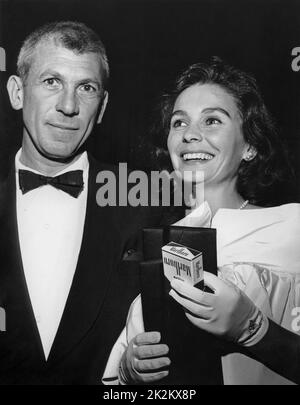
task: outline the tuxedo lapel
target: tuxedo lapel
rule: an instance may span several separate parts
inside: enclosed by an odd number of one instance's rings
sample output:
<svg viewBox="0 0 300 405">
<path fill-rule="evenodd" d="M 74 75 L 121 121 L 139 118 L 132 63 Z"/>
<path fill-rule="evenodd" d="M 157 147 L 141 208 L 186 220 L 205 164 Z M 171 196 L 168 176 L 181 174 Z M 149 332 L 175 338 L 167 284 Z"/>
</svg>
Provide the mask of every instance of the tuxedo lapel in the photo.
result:
<svg viewBox="0 0 300 405">
<path fill-rule="evenodd" d="M 90 159 L 88 194 L 85 223 L 82 242 L 75 274 L 60 325 L 49 356 L 48 361 L 50 363 L 58 360 L 71 351 L 90 329 L 101 311 L 101 307 L 104 300 L 111 276 L 116 264 L 120 259 L 122 250 L 113 209 L 108 207 L 99 207 L 96 202 L 96 180 L 97 170 L 93 160 Z"/>
<path fill-rule="evenodd" d="M 4 301 L 3 305 L 7 312 L 7 332 L 18 348 L 17 350 L 24 350 L 29 356 L 32 362 L 44 360 L 44 355 L 40 338 L 35 319 L 28 291 L 22 263 L 18 232 L 16 209 L 16 192 L 15 171 L 12 170 L 1 192 L 0 223 L 1 264 L 0 279 L 0 291 Z"/>
</svg>

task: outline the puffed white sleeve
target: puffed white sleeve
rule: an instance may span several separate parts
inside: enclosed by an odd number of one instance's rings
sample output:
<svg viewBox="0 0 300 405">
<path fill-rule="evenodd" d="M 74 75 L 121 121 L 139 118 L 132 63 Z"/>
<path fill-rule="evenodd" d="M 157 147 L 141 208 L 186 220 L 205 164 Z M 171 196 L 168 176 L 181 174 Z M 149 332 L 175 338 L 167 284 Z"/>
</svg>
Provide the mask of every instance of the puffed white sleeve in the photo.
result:
<svg viewBox="0 0 300 405">
<path fill-rule="evenodd" d="M 119 385 L 119 367 L 121 359 L 123 354 L 127 348 L 129 343 L 136 335 L 145 332 L 144 326 L 142 310 L 142 306 L 141 295 L 138 295 L 131 305 L 128 314 L 126 324 L 119 337 L 115 343 L 111 351 L 102 379 L 102 383 L 105 385 Z"/>
</svg>

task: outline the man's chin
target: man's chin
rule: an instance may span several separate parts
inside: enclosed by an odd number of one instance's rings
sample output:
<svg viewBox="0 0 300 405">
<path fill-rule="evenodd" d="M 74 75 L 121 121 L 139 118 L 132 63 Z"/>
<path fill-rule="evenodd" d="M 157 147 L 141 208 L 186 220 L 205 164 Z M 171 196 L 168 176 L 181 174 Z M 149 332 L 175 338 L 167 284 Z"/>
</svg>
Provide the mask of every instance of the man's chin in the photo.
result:
<svg viewBox="0 0 300 405">
<path fill-rule="evenodd" d="M 73 160 L 74 158 L 78 153 L 78 149 L 74 149 L 76 150 L 44 150 L 40 151 L 43 157 L 54 162 L 67 163 Z"/>
</svg>

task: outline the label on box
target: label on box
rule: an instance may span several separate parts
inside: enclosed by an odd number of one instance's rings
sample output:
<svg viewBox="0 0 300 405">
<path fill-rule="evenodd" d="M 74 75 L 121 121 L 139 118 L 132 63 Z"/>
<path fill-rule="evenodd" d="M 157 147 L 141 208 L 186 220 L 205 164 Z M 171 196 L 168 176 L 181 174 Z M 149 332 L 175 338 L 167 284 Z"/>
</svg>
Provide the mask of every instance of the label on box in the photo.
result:
<svg viewBox="0 0 300 405">
<path fill-rule="evenodd" d="M 166 245 L 162 247 L 162 254 L 164 273 L 168 280 L 170 281 L 174 278 L 180 279 L 187 282 L 191 285 L 195 285 L 203 279 L 203 263 L 202 252 L 196 250 L 174 242 L 171 242 Z"/>
</svg>

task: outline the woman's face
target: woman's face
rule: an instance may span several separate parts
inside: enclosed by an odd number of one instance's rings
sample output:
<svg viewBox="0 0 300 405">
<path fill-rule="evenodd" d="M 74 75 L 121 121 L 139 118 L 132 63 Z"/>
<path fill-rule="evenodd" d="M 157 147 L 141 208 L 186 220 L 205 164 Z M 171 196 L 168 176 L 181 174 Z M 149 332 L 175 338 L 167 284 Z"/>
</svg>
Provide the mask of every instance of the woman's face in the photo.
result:
<svg viewBox="0 0 300 405">
<path fill-rule="evenodd" d="M 195 84 L 184 90 L 176 100 L 173 110 L 168 138 L 168 147 L 174 170 L 178 170 L 182 176 L 185 171 L 193 172 L 195 182 L 202 182 L 204 177 L 205 184 L 211 183 L 215 184 L 234 179 L 237 175 L 237 171 L 241 161 L 247 152 L 248 146 L 244 139 L 241 126 L 242 122 L 237 105 L 232 95 L 218 85 L 212 84 Z M 188 176 L 185 180 L 190 181 L 192 177 Z"/>
</svg>

